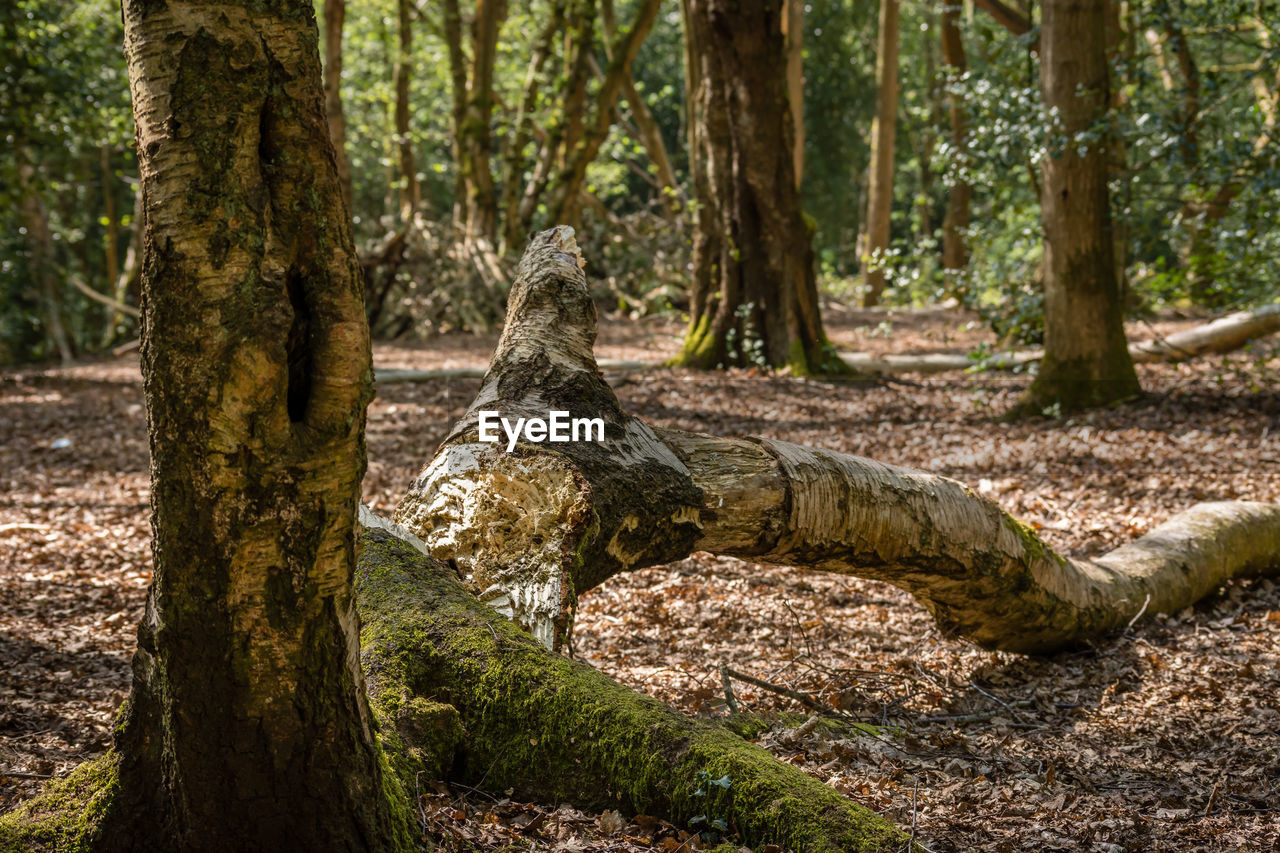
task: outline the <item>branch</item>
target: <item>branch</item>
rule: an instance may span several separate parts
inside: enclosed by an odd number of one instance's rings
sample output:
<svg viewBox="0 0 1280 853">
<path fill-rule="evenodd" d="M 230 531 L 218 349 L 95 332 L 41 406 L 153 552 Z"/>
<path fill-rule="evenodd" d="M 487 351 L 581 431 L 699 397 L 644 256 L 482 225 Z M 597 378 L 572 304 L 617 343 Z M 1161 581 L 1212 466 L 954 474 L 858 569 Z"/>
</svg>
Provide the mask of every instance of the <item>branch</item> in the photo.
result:
<svg viewBox="0 0 1280 853">
<path fill-rule="evenodd" d="M 140 316 L 139 311 L 135 308 L 97 291 L 87 285 L 76 276 L 68 276 L 68 281 L 79 291 L 91 299 L 119 311 L 136 319 Z"/>
</svg>

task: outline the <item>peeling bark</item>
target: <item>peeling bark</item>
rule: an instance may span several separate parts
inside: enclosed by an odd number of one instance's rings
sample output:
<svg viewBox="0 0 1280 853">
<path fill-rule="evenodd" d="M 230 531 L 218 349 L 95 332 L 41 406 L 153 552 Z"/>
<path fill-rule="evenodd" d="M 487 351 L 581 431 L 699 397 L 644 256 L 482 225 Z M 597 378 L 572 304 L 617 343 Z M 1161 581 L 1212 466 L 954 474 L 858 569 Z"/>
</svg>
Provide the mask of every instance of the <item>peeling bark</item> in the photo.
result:
<svg viewBox="0 0 1280 853">
<path fill-rule="evenodd" d="M 912 593 L 934 615 L 943 630 L 989 648 L 1042 654 L 1103 637 L 1142 613 L 1174 612 L 1197 601 L 1234 576 L 1280 569 L 1280 505 L 1238 502 L 1200 504 L 1135 541 L 1095 560 L 1064 559 L 1000 507 L 955 480 L 857 457 L 760 438 L 725 439 L 651 427 L 622 411 L 592 357 L 596 323 L 569 228 L 537 236 L 521 264 L 504 333 L 477 398 L 407 494 L 395 517 L 423 541 L 435 556 L 456 566 L 470 590 L 554 648 L 566 642 L 576 596 L 616 573 L 665 562 L 698 550 L 888 581 Z M 498 409 L 505 417 L 542 416 L 553 408 L 606 419 L 606 441 L 543 445 L 521 442 L 514 452 L 478 441 L 477 412 Z"/>
</svg>

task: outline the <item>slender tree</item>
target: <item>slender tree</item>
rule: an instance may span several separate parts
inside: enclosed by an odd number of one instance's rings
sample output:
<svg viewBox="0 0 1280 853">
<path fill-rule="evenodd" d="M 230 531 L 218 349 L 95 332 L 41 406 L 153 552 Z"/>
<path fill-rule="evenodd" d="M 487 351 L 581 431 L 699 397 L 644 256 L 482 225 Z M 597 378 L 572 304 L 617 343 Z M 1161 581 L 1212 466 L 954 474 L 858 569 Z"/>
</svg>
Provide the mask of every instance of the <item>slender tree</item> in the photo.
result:
<svg viewBox="0 0 1280 853">
<path fill-rule="evenodd" d="M 411 9 L 411 0 L 398 0 L 398 48 L 393 73 L 395 96 L 394 114 L 395 140 L 398 156 L 400 203 L 400 213 L 403 220 L 408 221 L 419 206 L 420 195 L 415 158 L 411 137 L 411 81 L 413 73 L 412 51 L 413 37 Z"/>
<path fill-rule="evenodd" d="M 950 186 L 943 226 L 943 266 L 948 271 L 964 270 L 968 262 L 968 252 L 963 233 L 969 225 L 972 188 L 962 175 Z M 942 0 L 941 23 L 941 55 L 949 84 L 954 84 L 967 70 L 967 59 L 959 26 L 960 0 Z M 952 146 L 962 165 L 967 145 L 967 118 L 961 97 L 952 91 L 947 97 Z"/>
<path fill-rule="evenodd" d="M 781 28 L 782 5 L 755 0 L 744 5 L 722 0 L 686 0 L 684 5 L 691 100 L 689 104 L 694 181 L 698 207 L 695 226 L 690 325 L 678 364 L 710 368 L 734 365 L 788 366 L 797 373 L 831 372 L 845 369 L 825 339 L 818 307 L 811 228 L 803 216 L 794 176 L 792 115 L 788 104 L 786 76 L 777 72 L 785 66 L 785 43 Z"/>
<path fill-rule="evenodd" d="M 344 200 L 350 211 L 352 202 L 352 182 L 349 159 L 346 150 L 346 125 L 341 93 L 343 31 L 346 11 L 346 0 L 324 0 L 324 60 L 323 64 L 326 114 L 337 165 L 337 169 Z"/>
<path fill-rule="evenodd" d="M 894 188 L 894 147 L 898 104 L 899 0 L 881 0 L 876 64 L 877 112 L 872 126 L 871 161 L 865 236 L 863 243 L 862 260 L 866 290 L 863 301 L 866 306 L 877 305 L 885 286 L 886 276 L 879 259 L 889 247 L 891 214 Z"/>
<path fill-rule="evenodd" d="M 1043 5 L 1041 75 L 1042 98 L 1055 123 L 1050 128 L 1049 150 L 1043 161 L 1041 207 L 1045 238 L 1044 278 L 1045 358 L 1019 409 L 1034 412 L 1056 405 L 1067 411 L 1132 397 L 1140 390 L 1123 329 L 1123 304 L 1117 279 L 1108 192 L 1109 146 L 1087 139 L 1105 120 L 1109 102 L 1105 0 L 1049 0 Z"/>
<path fill-rule="evenodd" d="M 364 411 L 371 394 L 370 346 L 362 309 L 360 275 L 325 116 L 316 22 L 310 0 L 177 5 L 127 0 L 123 9 L 148 232 L 143 277 L 143 371 L 150 437 L 154 574 L 133 665 L 133 687 L 117 736 L 118 786 L 97 850 L 386 850 L 408 845 L 406 825 L 388 796 L 359 664 L 358 623 L 352 593 L 355 517 L 364 462 Z"/>
</svg>

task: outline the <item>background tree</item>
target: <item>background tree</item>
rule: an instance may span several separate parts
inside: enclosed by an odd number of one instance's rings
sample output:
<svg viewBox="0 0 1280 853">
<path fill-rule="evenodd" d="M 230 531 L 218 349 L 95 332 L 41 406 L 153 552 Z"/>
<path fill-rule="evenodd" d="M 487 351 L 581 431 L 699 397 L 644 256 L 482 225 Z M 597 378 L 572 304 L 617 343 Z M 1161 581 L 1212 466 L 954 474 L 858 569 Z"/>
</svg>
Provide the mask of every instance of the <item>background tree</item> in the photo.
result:
<svg viewBox="0 0 1280 853">
<path fill-rule="evenodd" d="M 1124 399 L 1138 393 L 1140 389 L 1124 335 L 1121 291 L 1116 277 L 1108 187 L 1109 152 L 1105 122 L 1109 96 L 1105 22 L 1106 0 L 1049 0 L 1043 6 L 1041 80 L 1045 105 L 1052 119 L 1050 149 L 1042 164 L 1043 185 L 1041 206 L 1045 233 L 1045 357 L 1023 404 L 1033 410 L 1056 405 L 1067 410 Z"/>
<path fill-rule="evenodd" d="M 703 367 L 738 365 L 785 366 L 800 374 L 841 370 L 841 365 L 826 340 L 819 317 L 811 230 L 802 214 L 793 171 L 791 114 L 786 93 L 786 77 L 775 72 L 785 61 L 780 7 L 763 5 L 735 11 L 716 0 L 689 0 L 685 7 L 693 97 L 689 107 L 694 146 L 691 152 L 698 209 L 695 226 L 690 325 L 679 364 Z"/>
<path fill-rule="evenodd" d="M 890 243 L 890 223 L 894 191 L 894 147 L 898 106 L 899 0 L 881 0 L 876 65 L 877 110 L 871 133 L 871 158 L 865 238 L 862 252 L 866 290 L 863 300 L 865 306 L 877 305 L 885 286 L 885 274 L 882 264 Z"/>
</svg>

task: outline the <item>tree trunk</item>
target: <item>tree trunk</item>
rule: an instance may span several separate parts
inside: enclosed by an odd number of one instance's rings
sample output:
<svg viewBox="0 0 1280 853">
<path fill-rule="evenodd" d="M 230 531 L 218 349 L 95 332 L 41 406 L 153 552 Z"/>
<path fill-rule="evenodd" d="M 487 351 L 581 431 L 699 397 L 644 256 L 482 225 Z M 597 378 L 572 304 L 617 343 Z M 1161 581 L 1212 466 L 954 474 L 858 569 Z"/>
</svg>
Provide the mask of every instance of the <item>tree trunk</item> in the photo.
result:
<svg viewBox="0 0 1280 853">
<path fill-rule="evenodd" d="M 576 225 L 580 214 L 580 198 L 588 167 L 593 162 L 611 127 L 616 104 L 625 80 L 629 78 L 631 64 L 657 16 L 661 0 L 642 0 L 636 12 L 636 17 L 631 26 L 612 47 L 610 61 L 603 80 L 594 100 L 590 126 L 584 125 L 577 143 L 569 134 L 565 138 L 565 160 L 549 205 L 551 223 Z"/>
<path fill-rule="evenodd" d="M 403 499 L 395 518 L 441 560 L 450 561 L 480 598 L 554 649 L 568 637 L 576 596 L 615 574 L 677 559 L 696 550 L 885 580 L 913 593 L 946 631 L 995 650 L 1043 653 L 1077 645 L 1124 627 L 1139 614 L 1174 613 L 1213 591 L 1230 577 L 1280 568 L 1280 505 L 1238 502 L 1201 504 L 1095 561 L 1060 558 L 1030 529 L 958 481 L 860 458 L 761 438 L 727 439 L 654 428 L 623 412 L 592 357 L 596 321 L 572 239 L 563 230 L 539 235 L 521 265 L 504 333 L 476 399 Z M 605 440 L 559 443 L 551 450 L 525 440 L 514 447 L 480 441 L 479 412 L 494 409 L 511 422 L 563 410 L 571 418 L 603 418 Z"/>
<path fill-rule="evenodd" d="M 553 52 L 555 38 L 564 27 L 566 0 L 557 0 L 553 4 L 548 18 L 533 47 L 511 136 L 506 146 L 503 183 L 501 198 L 503 213 L 501 254 L 510 254 L 529 237 L 520 216 L 520 205 L 526 161 L 526 151 L 535 134 L 534 113 L 541 89 L 545 82 L 543 69 Z"/>
<path fill-rule="evenodd" d="M 943 265 L 947 273 L 949 289 L 954 289 L 956 273 L 967 269 L 968 253 L 963 232 L 969 227 L 972 188 L 962 175 L 967 163 L 967 118 L 961 96 L 951 91 L 947 97 L 953 150 L 959 162 L 959 174 L 949 189 L 947 207 L 943 223 Z M 942 0 L 941 25 L 941 51 L 948 84 L 953 86 L 967 71 L 967 59 L 959 26 L 960 0 Z"/>
<path fill-rule="evenodd" d="M 395 91 L 394 115 L 395 139 L 398 155 L 400 202 L 400 215 L 403 222 L 410 222 L 420 202 L 420 191 L 417 179 L 417 172 L 410 130 L 411 118 L 410 88 L 413 71 L 412 58 L 412 43 L 413 39 L 410 0 L 398 0 L 398 49 L 393 74 L 393 84 Z"/>
<path fill-rule="evenodd" d="M 890 228 L 894 189 L 894 143 L 898 102 L 899 0 L 881 0 L 876 64 L 877 110 L 871 133 L 871 161 L 865 236 L 863 243 L 862 260 L 866 290 L 863 300 L 864 307 L 878 305 L 886 283 L 886 277 L 882 265 L 890 243 Z"/>
<path fill-rule="evenodd" d="M 111 146 L 104 144 L 99 148 L 102 184 L 104 215 L 106 219 L 105 257 L 106 287 L 112 287 L 119 277 L 118 243 L 119 239 L 119 220 L 116 206 L 114 173 L 111 163 Z M 100 344 L 104 348 L 110 346 L 116 336 L 122 317 L 117 309 L 113 308 L 108 311 Z"/>
<path fill-rule="evenodd" d="M 472 43 L 473 61 L 469 79 L 464 120 L 459 132 L 461 158 L 459 165 L 467 193 L 465 238 L 469 244 L 482 244 L 491 248 L 497 242 L 497 215 L 498 203 L 491 165 L 493 141 L 492 125 L 494 73 L 499 32 L 507 14 L 507 0 L 479 0 L 472 23 Z"/>
<path fill-rule="evenodd" d="M 115 283 L 114 297 L 116 302 L 125 303 L 127 296 L 132 296 L 135 305 L 140 304 L 141 292 L 141 275 L 145 221 L 142 187 L 140 182 L 135 190 L 134 207 L 131 223 L 131 237 L 120 274 Z"/>
<path fill-rule="evenodd" d="M 1045 356 L 1038 373 L 1021 405 L 1021 411 L 1035 413 L 1054 405 L 1067 412 L 1131 397 L 1141 391 L 1126 344 L 1123 325 L 1123 306 L 1116 270 L 1108 192 L 1109 145 L 1077 142 L 1077 135 L 1090 131 L 1105 119 L 1109 98 L 1105 27 L 1105 0 L 1049 0 L 1043 5 L 1041 79 L 1044 103 L 1058 118 L 1050 130 L 1050 150 L 1043 160 L 1041 206 L 1045 237 L 1044 278 Z"/>
<path fill-rule="evenodd" d="M 142 360 L 150 432 L 155 573 L 133 663 L 133 690 L 117 734 L 118 790 L 97 850 L 390 850 L 411 846 L 404 803 L 388 796 L 359 663 L 359 625 L 352 594 L 355 515 L 364 463 L 364 415 L 371 392 L 370 345 L 361 302 L 360 275 L 326 121 L 314 14 L 311 2 L 183 7 L 128 0 L 123 9 L 147 221 Z"/>
<path fill-rule="evenodd" d="M 734 366 L 788 366 L 796 374 L 841 372 L 845 369 L 826 340 L 819 315 L 811 228 L 803 216 L 793 171 L 793 129 L 784 76 L 777 72 L 786 63 L 780 6 L 752 3 L 749 13 L 726 0 L 686 0 L 686 34 L 695 99 L 689 104 L 693 141 L 691 152 L 697 201 L 691 293 L 691 322 L 677 364 L 707 368 Z"/>
<path fill-rule="evenodd" d="M 346 0 L 324 0 L 324 61 L 323 66 L 326 113 L 331 141 L 334 149 L 338 177 L 344 202 L 348 211 L 352 211 L 352 182 L 349 159 L 346 150 L 346 127 L 341 92 L 343 32 L 346 6 Z"/>
<path fill-rule="evenodd" d="M 442 30 L 448 55 L 451 82 L 452 152 L 455 169 L 453 220 L 455 233 L 465 234 L 468 217 L 468 181 L 464 170 L 463 133 L 468 105 L 466 56 L 463 47 L 462 22 L 458 0 L 442 0 Z"/>
<path fill-rule="evenodd" d="M 49 224 L 48 213 L 35 182 L 36 170 L 24 151 L 17 168 L 21 212 L 30 245 L 30 273 L 35 281 L 45 332 L 64 364 L 71 362 L 74 356 L 61 316 L 62 306 L 58 293 L 54 264 L 53 240 Z"/>
<path fill-rule="evenodd" d="M 623 74 L 621 93 L 629 108 L 637 131 L 637 141 L 644 147 L 646 154 L 654 168 L 664 207 L 671 214 L 678 212 L 680 188 L 658 125 L 636 85 L 629 65 Z M 611 63 L 613 58 L 612 43 L 617 40 L 617 24 L 612 0 L 601 0 L 601 19 L 605 35 L 606 57 Z"/>
</svg>

